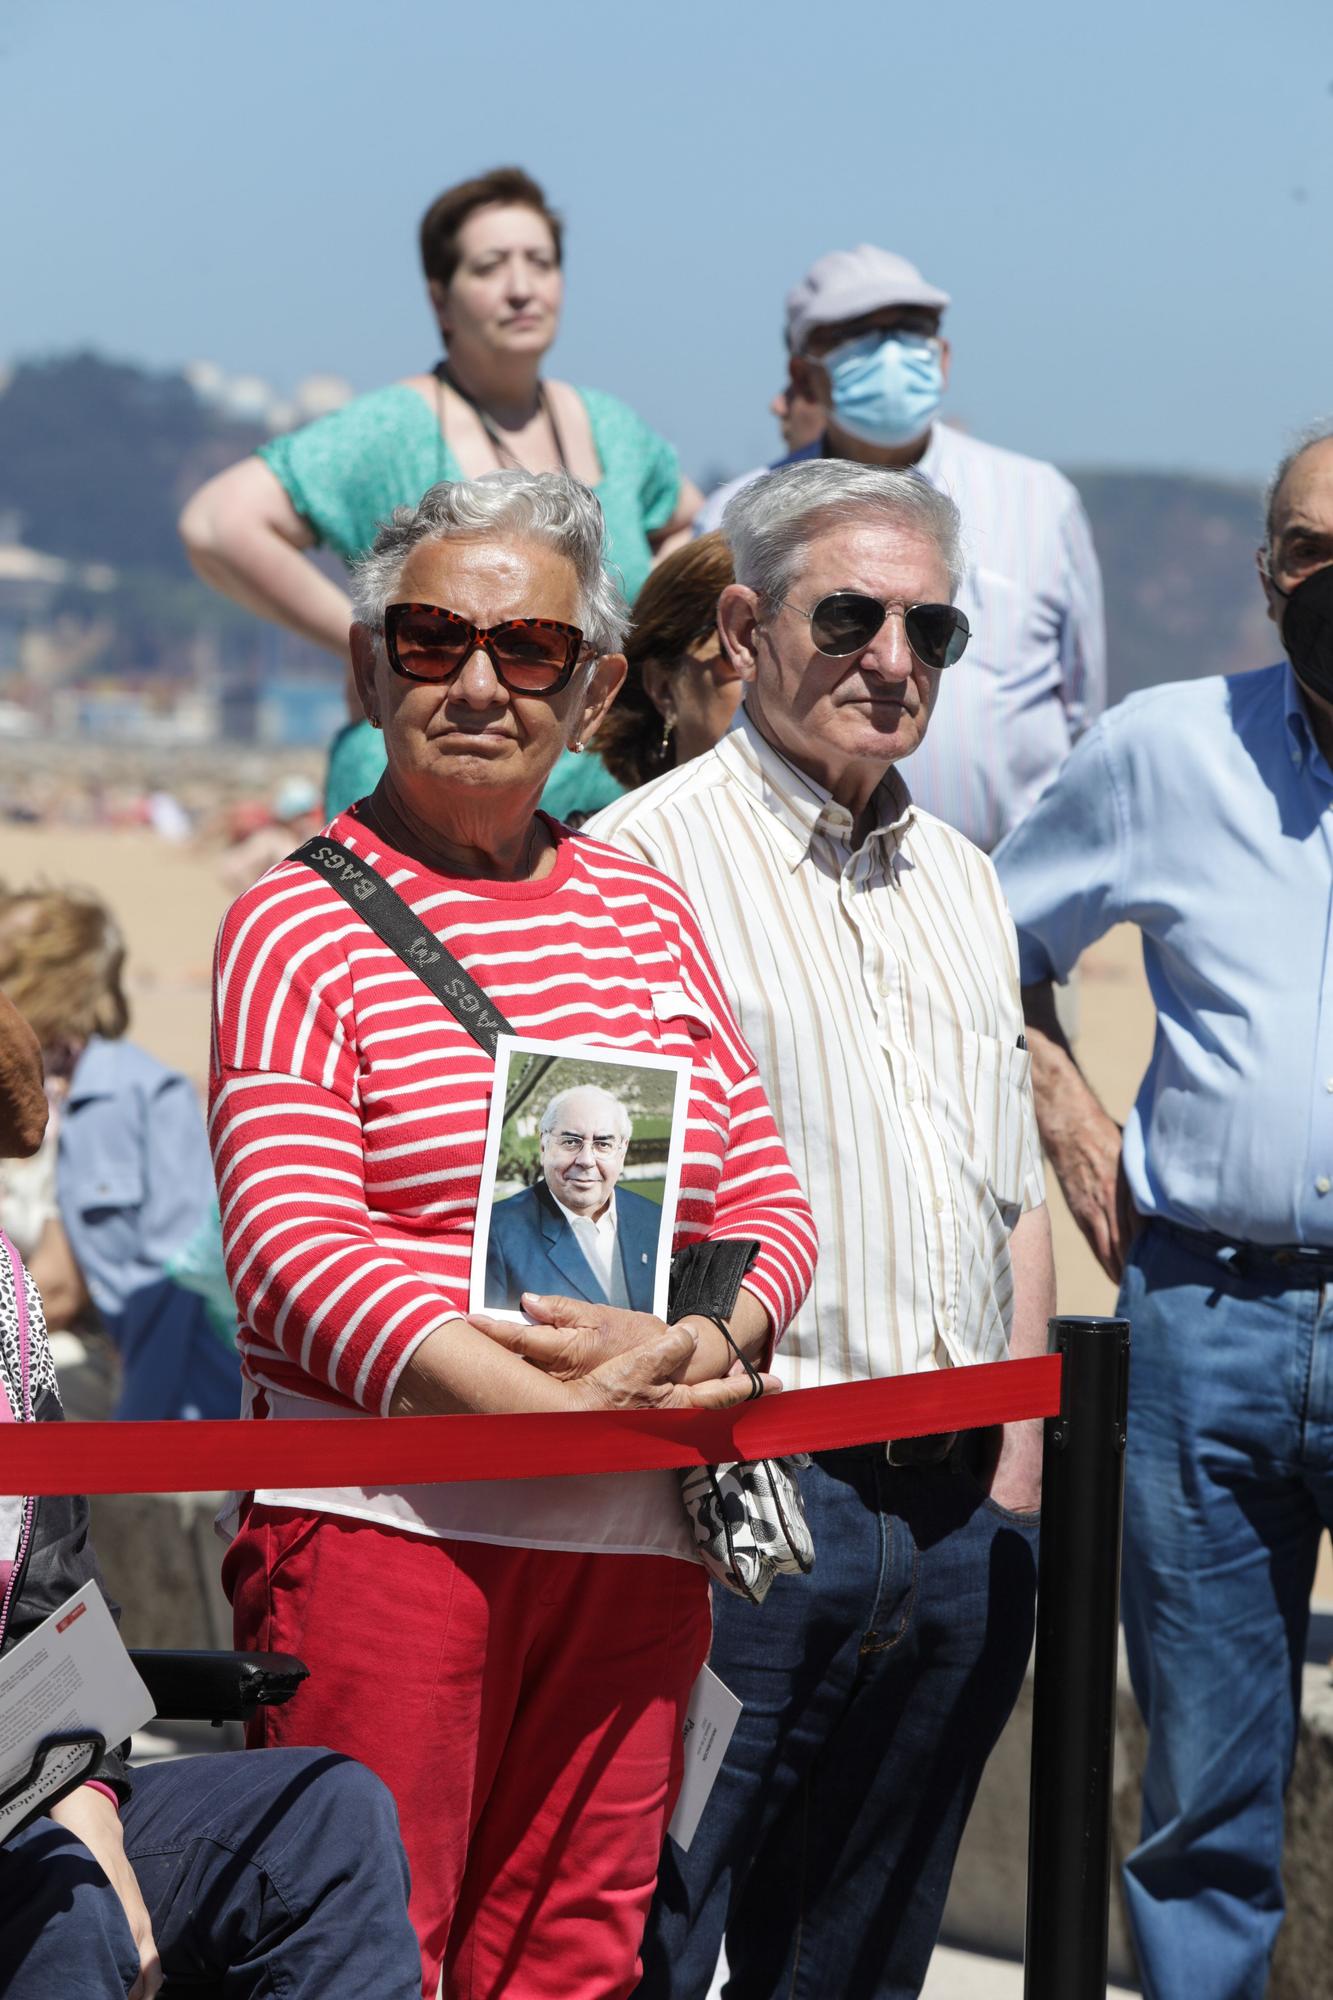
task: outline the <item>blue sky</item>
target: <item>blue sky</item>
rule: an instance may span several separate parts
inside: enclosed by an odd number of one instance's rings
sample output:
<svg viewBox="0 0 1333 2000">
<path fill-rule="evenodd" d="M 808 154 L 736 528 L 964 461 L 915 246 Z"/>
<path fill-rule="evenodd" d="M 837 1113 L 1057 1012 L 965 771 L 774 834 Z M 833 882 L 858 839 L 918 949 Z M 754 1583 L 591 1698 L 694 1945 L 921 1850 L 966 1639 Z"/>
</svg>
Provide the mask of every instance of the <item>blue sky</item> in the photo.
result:
<svg viewBox="0 0 1333 2000">
<path fill-rule="evenodd" d="M 1120 0 L 1094 9 L 1046 0 L 961 0 L 928 9 L 887 0 L 618 0 L 472 0 L 467 4 L 342 0 L 6 0 L 0 15 L 0 247 L 4 359 L 83 346 L 163 366 L 202 356 L 290 387 L 305 374 L 332 370 L 366 390 L 430 362 L 435 352 L 415 261 L 415 221 L 441 185 L 509 158 L 540 176 L 569 221 L 568 309 L 552 372 L 621 394 L 678 444 L 687 468 L 740 467 L 772 455 L 777 437 L 765 407 L 782 374 L 781 303 L 786 288 L 822 250 L 867 238 L 908 254 L 953 295 L 954 414 L 984 437 L 1063 462 L 1263 474 L 1292 428 L 1333 413 L 1333 5 L 1304 0 L 1266 11 L 1249 0 Z"/>
</svg>

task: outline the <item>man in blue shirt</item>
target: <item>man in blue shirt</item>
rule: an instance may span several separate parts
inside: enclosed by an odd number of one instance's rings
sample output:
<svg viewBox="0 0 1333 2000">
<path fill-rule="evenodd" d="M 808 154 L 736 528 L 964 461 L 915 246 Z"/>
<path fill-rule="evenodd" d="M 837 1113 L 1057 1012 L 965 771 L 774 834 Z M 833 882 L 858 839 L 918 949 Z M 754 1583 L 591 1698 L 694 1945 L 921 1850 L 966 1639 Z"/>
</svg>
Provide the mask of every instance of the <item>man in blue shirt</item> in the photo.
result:
<svg viewBox="0 0 1333 2000">
<path fill-rule="evenodd" d="M 221 1243 L 206 1130 L 196 1093 L 187 1079 L 126 1038 L 92 1035 L 76 1056 L 61 1119 L 56 1173 L 59 1210 L 70 1248 L 102 1324 L 121 1356 L 121 1388 L 114 1415 L 121 1420 L 225 1418 L 239 1415 L 240 1377 L 233 1333 L 220 1331 L 203 1297 L 177 1280 L 172 1262 L 189 1244 Z"/>
<path fill-rule="evenodd" d="M 1133 1683 L 1149 1729 L 1142 1840 L 1125 1867 L 1129 1911 L 1148 2000 L 1261 2000 L 1280 1919 L 1283 1795 L 1294 1755 L 1310 1593 L 1321 1531 L 1333 1521 L 1333 592 L 1333 431 L 1311 439 L 1282 463 L 1270 489 L 1260 580 L 1288 659 L 1253 672 L 1159 687 L 1127 700 L 1086 735 L 1031 815 L 994 856 L 1017 926 L 1041 1134 L 1075 1216 L 1105 1269 L 1122 1283 L 1119 1308 L 1134 1324 L 1122 1605 Z M 1054 1020 L 1051 980 L 1065 980 L 1082 950 L 1119 921 L 1138 925 L 1157 1018 L 1153 1056 L 1123 1135 L 1087 1087 Z"/>
</svg>

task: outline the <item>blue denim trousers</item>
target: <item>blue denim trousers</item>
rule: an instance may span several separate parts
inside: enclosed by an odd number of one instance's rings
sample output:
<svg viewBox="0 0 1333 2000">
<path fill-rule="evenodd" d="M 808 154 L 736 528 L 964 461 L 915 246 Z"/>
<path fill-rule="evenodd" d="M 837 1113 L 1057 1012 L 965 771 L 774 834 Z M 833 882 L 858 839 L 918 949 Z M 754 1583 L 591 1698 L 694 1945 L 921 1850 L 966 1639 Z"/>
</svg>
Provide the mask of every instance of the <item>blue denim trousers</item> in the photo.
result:
<svg viewBox="0 0 1333 2000">
<path fill-rule="evenodd" d="M 1261 2000 L 1284 1907 L 1281 1880 L 1284 1793 L 1294 1759 L 1310 1598 L 1321 1528 L 1333 1523 L 1333 1305 L 1327 1285 L 1294 1286 L 1278 1266 L 1245 1276 L 1175 1231 L 1150 1224 L 1131 1252 L 1118 1308 L 1133 1323 L 1122 1606 L 1132 1680 L 1149 1732 L 1141 1843 L 1124 1867 L 1128 1909 L 1148 2000 Z"/>
<path fill-rule="evenodd" d="M 326 1751 L 275 1750 L 199 1756 L 135 1768 L 133 1795 L 121 1812 L 125 1847 L 147 1905 L 166 1978 L 163 1994 L 186 1993 L 223 2000 L 421 2000 L 421 1961 L 407 1914 L 407 1872 L 393 1802 L 386 1788 L 363 1767 Z M 16 2000 L 124 2000 L 138 1976 L 140 1959 L 121 1905 L 88 1850 L 56 1822 L 44 1816 L 0 1848 L 0 1992 Z"/>
<path fill-rule="evenodd" d="M 810 1577 L 779 1578 L 758 1608 L 715 1590 L 712 1668 L 745 1706 L 688 1855 L 668 1839 L 645 1942 L 639 2000 L 705 2000 L 725 1933 L 729 1965 L 728 2000 L 906 2000 L 919 1992 L 937 1936 L 957 1847 L 982 1769 L 1019 1691 L 1032 1639 L 1037 1521 L 1000 1510 L 960 1462 L 918 1469 L 891 1468 L 880 1446 L 819 1455 L 800 1477 L 817 1553 Z"/>
</svg>

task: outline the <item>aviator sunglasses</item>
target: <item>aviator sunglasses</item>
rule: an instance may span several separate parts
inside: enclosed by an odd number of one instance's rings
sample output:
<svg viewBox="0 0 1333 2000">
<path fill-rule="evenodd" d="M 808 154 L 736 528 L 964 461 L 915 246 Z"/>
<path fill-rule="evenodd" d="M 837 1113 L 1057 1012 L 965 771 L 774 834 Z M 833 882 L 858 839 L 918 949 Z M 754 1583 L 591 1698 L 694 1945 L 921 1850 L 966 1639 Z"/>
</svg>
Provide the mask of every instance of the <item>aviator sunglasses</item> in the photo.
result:
<svg viewBox="0 0 1333 2000">
<path fill-rule="evenodd" d="M 395 601 L 385 607 L 383 633 L 392 671 L 409 680 L 437 684 L 449 681 L 478 649 L 485 652 L 500 683 L 512 694 L 554 694 L 566 686 L 581 658 L 592 654 L 579 627 L 556 620 L 528 616 L 507 620 L 486 629 L 439 605 Z"/>
<path fill-rule="evenodd" d="M 870 644 L 890 614 L 889 607 L 867 594 L 840 590 L 825 596 L 809 612 L 784 600 L 784 605 L 809 621 L 813 645 L 823 655 L 836 658 L 850 656 Z M 927 603 L 908 606 L 901 610 L 908 647 L 920 664 L 938 670 L 955 664 L 963 654 L 971 632 L 966 615 L 951 604 Z"/>
</svg>

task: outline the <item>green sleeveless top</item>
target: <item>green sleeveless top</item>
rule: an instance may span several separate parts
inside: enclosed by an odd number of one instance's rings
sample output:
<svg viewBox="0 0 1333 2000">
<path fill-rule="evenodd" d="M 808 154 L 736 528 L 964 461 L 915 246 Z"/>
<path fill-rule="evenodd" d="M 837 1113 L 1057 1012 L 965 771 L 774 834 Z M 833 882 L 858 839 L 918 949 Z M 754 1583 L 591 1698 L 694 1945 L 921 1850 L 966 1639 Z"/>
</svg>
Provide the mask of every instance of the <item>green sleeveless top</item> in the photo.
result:
<svg viewBox="0 0 1333 2000">
<path fill-rule="evenodd" d="M 415 389 L 397 383 L 361 397 L 298 430 L 270 441 L 258 451 L 320 543 L 351 564 L 369 548 L 379 524 L 399 505 L 415 505 L 432 484 L 464 476 L 428 402 Z M 603 476 L 594 488 L 604 513 L 608 562 L 619 571 L 627 600 L 632 602 L 652 566 L 649 535 L 665 527 L 675 509 L 681 479 L 677 453 L 620 400 L 599 391 L 580 389 Z M 362 721 L 341 730 L 331 750 L 324 805 L 331 816 L 371 789 L 385 766 L 382 739 Z M 555 817 L 591 814 L 623 791 L 594 754 L 576 758 L 565 752 L 553 772 L 542 801 Z"/>
</svg>

